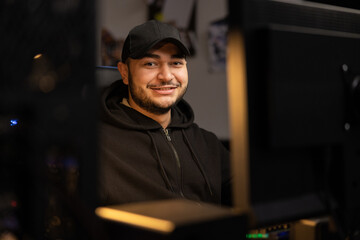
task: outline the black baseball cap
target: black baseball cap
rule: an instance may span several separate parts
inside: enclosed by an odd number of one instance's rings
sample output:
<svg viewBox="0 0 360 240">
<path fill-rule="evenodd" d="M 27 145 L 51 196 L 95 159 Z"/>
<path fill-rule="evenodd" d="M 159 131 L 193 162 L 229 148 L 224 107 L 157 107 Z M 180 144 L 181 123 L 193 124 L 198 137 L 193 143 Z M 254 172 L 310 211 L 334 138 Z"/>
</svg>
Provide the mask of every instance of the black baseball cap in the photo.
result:
<svg viewBox="0 0 360 240">
<path fill-rule="evenodd" d="M 163 41 L 170 42 L 176 45 L 182 52 L 185 56 L 190 55 L 189 51 L 185 44 L 182 41 L 178 29 L 171 25 L 155 20 L 151 20 L 144 23 L 133 28 L 129 33 L 124 43 L 122 53 L 121 61 L 125 62 L 127 58 L 139 59 L 143 57 L 146 53 L 158 43 Z"/>
</svg>

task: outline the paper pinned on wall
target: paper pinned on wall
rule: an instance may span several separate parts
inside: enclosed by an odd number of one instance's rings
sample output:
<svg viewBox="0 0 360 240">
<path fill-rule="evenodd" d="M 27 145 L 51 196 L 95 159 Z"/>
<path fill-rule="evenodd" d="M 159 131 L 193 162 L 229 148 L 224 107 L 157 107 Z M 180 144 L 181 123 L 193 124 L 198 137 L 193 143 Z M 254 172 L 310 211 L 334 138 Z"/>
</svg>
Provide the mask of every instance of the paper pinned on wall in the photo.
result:
<svg viewBox="0 0 360 240">
<path fill-rule="evenodd" d="M 167 22 L 174 22 L 176 26 L 177 27 L 181 29 L 187 29 L 189 26 L 190 21 L 195 1 L 196 0 L 166 0 L 163 9 L 163 13 L 164 21 Z"/>
<path fill-rule="evenodd" d="M 209 60 L 210 62 L 209 67 L 209 71 L 213 73 L 218 72 L 226 72 L 226 60 L 227 56 L 226 52 L 227 48 L 227 37 L 228 25 L 226 19 L 220 19 L 222 20 L 215 21 L 210 24 L 208 31 L 208 40 Z"/>
</svg>

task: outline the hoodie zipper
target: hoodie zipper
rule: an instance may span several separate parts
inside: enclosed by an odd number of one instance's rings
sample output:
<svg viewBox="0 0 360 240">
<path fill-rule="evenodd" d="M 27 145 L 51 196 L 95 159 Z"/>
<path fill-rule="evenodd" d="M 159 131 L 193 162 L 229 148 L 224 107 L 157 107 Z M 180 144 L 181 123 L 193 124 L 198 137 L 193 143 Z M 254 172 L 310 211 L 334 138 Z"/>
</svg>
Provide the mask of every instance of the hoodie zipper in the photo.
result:
<svg viewBox="0 0 360 240">
<path fill-rule="evenodd" d="M 172 140 L 169 133 L 168 129 L 164 128 L 163 127 L 163 131 L 166 137 L 168 143 L 174 154 L 176 162 L 177 165 L 180 173 L 180 179 L 181 177 L 180 184 L 180 194 L 183 198 L 184 196 L 182 186 L 182 172 L 180 160 L 177 152 L 172 142 Z"/>
</svg>

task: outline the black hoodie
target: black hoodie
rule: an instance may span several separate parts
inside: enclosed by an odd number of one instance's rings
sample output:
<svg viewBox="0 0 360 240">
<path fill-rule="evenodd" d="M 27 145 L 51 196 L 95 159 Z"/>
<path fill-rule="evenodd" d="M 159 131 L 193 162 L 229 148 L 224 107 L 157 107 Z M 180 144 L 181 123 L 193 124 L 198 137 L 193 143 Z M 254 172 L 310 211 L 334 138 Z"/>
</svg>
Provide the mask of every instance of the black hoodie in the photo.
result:
<svg viewBox="0 0 360 240">
<path fill-rule="evenodd" d="M 152 119 L 121 103 L 122 99 L 128 97 L 127 86 L 120 81 L 116 81 L 102 93 L 102 121 L 100 127 L 100 151 L 99 184 L 100 197 L 102 205 L 119 204 L 132 202 L 156 200 L 171 198 L 185 198 L 197 201 L 203 201 L 218 204 L 224 203 L 228 205 L 230 200 L 229 153 L 213 133 L 201 129 L 193 122 L 194 116 L 192 109 L 183 99 L 171 110 L 171 122 L 165 130 L 161 125 Z"/>
</svg>

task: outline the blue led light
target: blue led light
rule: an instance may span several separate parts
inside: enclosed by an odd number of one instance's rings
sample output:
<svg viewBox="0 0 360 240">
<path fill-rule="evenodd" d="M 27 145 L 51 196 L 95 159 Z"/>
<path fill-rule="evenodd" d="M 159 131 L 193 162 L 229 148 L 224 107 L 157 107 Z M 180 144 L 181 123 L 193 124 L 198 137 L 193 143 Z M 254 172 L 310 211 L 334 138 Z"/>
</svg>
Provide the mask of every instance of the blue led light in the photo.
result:
<svg viewBox="0 0 360 240">
<path fill-rule="evenodd" d="M 18 125 L 18 119 L 11 119 L 10 122 L 10 126 L 14 126 Z"/>
</svg>

